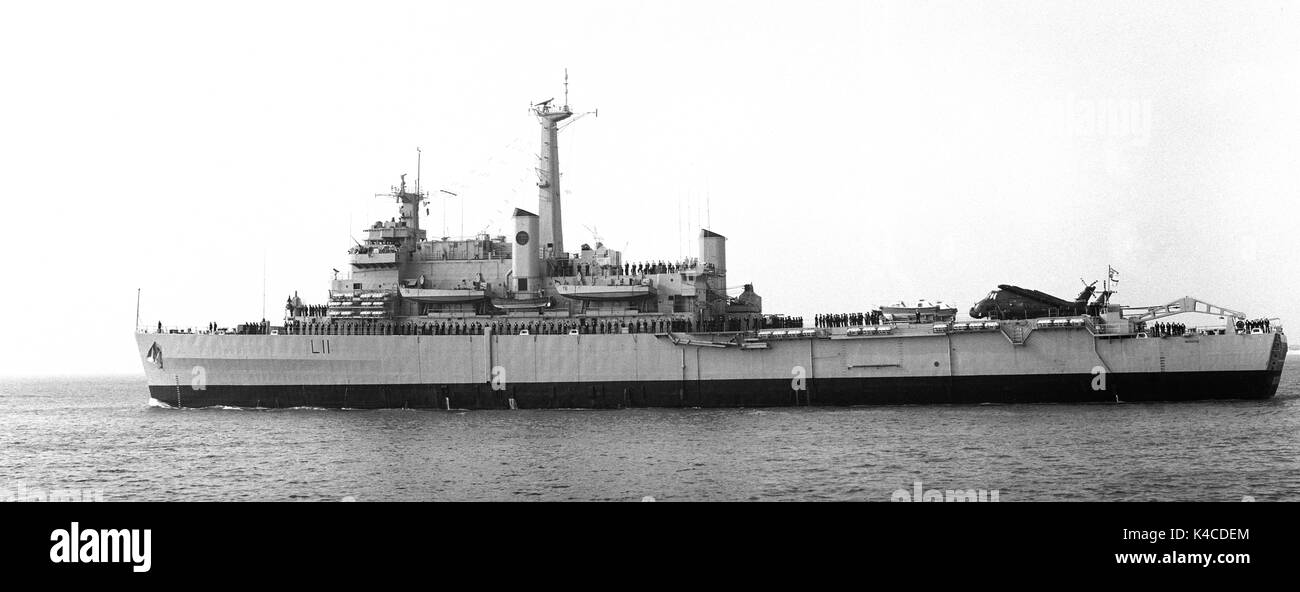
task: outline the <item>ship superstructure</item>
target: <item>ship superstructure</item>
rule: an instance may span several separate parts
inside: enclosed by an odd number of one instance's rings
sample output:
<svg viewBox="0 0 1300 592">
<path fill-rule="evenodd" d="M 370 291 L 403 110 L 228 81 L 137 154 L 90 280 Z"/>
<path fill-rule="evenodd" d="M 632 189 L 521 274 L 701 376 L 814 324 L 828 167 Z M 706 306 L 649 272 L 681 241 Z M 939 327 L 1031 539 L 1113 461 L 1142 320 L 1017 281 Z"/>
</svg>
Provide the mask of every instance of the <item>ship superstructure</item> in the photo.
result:
<svg viewBox="0 0 1300 592">
<path fill-rule="evenodd" d="M 428 240 L 420 224 L 420 206 L 428 197 L 417 189 L 408 190 L 405 178 L 386 195 L 399 204 L 398 216 L 365 229 L 365 239 L 350 250 L 350 277 L 333 280 L 327 309 L 288 304 L 287 333 L 403 333 L 460 331 L 481 333 L 484 326 L 519 326 L 533 332 L 646 332 L 666 326 L 677 330 L 753 330 L 790 324 L 784 317 L 763 317 L 761 299 L 748 284 L 738 296 L 728 297 L 726 277 L 726 236 L 706 229 L 699 232 L 699 256 L 680 260 L 632 261 L 600 242 L 582 245 L 572 254 L 565 249 L 560 191 L 558 123 L 574 115 L 568 104 L 554 108 L 549 100 L 531 107 L 542 129 L 538 167 L 538 213 L 514 209 L 512 234 L 453 239 L 445 237 Z"/>
</svg>

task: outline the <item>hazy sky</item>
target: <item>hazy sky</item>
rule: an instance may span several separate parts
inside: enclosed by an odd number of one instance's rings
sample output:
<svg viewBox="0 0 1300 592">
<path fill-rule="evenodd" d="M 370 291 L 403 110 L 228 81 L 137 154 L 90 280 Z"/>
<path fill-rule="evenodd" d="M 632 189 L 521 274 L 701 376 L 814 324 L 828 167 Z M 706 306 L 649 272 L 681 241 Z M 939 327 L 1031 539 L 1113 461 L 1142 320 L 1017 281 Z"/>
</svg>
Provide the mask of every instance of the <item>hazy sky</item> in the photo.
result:
<svg viewBox="0 0 1300 592">
<path fill-rule="evenodd" d="M 132 336 L 137 288 L 143 288 L 142 325 L 230 324 L 262 318 L 264 265 L 268 316 L 278 317 L 285 296 L 295 290 L 311 303 L 325 300 L 332 268 L 346 269 L 346 250 L 372 220 L 396 215 L 393 204 L 375 196 L 415 169 L 415 147 L 422 147 L 424 188 L 463 195 L 464 233 L 505 229 L 511 208 L 537 209 L 534 168 L 539 129 L 528 103 L 562 96 L 566 66 L 574 111 L 600 110 L 561 132 L 565 234 L 571 249 L 591 238 L 588 225 L 632 261 L 695 254 L 694 235 L 703 224 L 728 237 L 729 286 L 754 282 L 768 312 L 839 312 L 922 298 L 969 307 L 1000 282 L 1069 297 L 1112 266 L 1120 271 L 1119 302 L 1150 305 L 1189 295 L 1256 315 L 1300 319 L 1300 259 L 1294 246 L 1300 174 L 1300 9 L 1285 2 L 981 2 L 660 2 L 8 2 L 0 10 L 0 208 L 6 239 L 0 373 L 139 372 Z M 463 208 L 459 200 L 446 203 L 449 234 L 460 235 Z M 442 234 L 442 204 L 434 203 L 425 227 Z"/>
</svg>

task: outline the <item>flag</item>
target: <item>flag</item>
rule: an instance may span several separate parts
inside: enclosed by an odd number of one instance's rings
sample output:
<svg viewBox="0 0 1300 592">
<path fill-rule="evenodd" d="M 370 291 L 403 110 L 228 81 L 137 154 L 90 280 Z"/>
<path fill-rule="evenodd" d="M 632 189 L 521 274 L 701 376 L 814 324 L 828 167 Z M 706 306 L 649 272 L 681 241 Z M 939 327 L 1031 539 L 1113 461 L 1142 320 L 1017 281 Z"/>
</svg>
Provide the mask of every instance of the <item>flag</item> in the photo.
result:
<svg viewBox="0 0 1300 592">
<path fill-rule="evenodd" d="M 1117 275 L 1120 273 L 1112 267 L 1108 266 L 1108 276 L 1110 281 L 1114 283 L 1118 283 Z"/>
</svg>

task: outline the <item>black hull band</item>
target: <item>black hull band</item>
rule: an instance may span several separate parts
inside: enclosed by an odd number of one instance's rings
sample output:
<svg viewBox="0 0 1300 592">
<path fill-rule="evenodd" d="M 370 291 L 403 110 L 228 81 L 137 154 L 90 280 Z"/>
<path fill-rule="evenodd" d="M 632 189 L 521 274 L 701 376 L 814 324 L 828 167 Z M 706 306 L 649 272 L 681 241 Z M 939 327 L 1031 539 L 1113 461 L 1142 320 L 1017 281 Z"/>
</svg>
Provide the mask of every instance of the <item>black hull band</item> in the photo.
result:
<svg viewBox="0 0 1300 592">
<path fill-rule="evenodd" d="M 1122 402 L 1227 399 L 1266 399 L 1276 394 L 1281 369 L 1256 371 L 1108 374 L 1103 389 L 1098 389 L 1098 377 L 1086 374 L 934 377 L 808 379 L 802 391 L 790 380 L 754 380 L 580 382 L 513 384 L 495 391 L 490 384 L 382 384 L 358 385 L 210 385 L 200 391 L 187 386 L 150 386 L 151 397 L 172 406 L 197 407 L 223 406 L 265 408 L 318 407 L 322 408 L 541 409 L 570 408 L 608 409 L 629 408 L 703 408 L 936 404 Z"/>
</svg>

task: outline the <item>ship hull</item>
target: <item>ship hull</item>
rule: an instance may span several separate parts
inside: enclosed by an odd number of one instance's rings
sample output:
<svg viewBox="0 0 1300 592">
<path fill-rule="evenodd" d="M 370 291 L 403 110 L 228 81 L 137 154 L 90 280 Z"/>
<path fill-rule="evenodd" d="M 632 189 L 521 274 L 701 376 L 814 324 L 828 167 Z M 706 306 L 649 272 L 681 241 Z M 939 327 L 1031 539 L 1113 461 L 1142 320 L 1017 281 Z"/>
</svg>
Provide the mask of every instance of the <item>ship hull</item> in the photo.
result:
<svg viewBox="0 0 1300 592">
<path fill-rule="evenodd" d="M 936 404 L 1098 403 L 1232 399 L 1266 399 L 1274 395 L 1281 372 L 1242 372 L 1148 373 L 1111 376 L 1106 392 L 1090 389 L 1091 375 L 1024 375 L 989 377 L 845 379 L 812 379 L 805 390 L 793 390 L 789 380 L 722 380 L 683 385 L 679 382 L 542 383 L 513 386 L 494 391 L 489 385 L 395 385 L 391 384 L 345 385 L 218 385 L 196 390 L 188 386 L 153 385 L 149 389 L 152 398 L 167 405 L 191 407 L 229 406 L 254 408 L 441 409 L 575 409 L 779 407 L 784 406 L 850 406 Z"/>
<path fill-rule="evenodd" d="M 188 407 L 230 406 L 259 408 L 604 409 L 656 407 L 681 408 L 1016 403 L 1098 403 L 1270 398 L 1278 390 L 1287 344 L 1282 334 L 1203 336 L 1193 339 L 1105 339 L 1080 331 L 1038 331 L 1017 345 L 1002 332 L 960 335 L 913 334 L 859 339 L 811 339 L 776 341 L 754 352 L 737 346 L 702 347 L 697 344 L 719 342 L 722 336 L 693 336 L 688 340 L 664 335 L 498 336 L 251 336 L 138 334 L 137 339 L 152 398 L 169 405 Z"/>
</svg>

